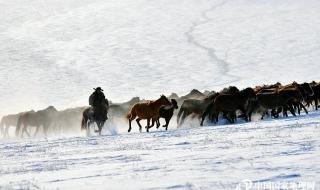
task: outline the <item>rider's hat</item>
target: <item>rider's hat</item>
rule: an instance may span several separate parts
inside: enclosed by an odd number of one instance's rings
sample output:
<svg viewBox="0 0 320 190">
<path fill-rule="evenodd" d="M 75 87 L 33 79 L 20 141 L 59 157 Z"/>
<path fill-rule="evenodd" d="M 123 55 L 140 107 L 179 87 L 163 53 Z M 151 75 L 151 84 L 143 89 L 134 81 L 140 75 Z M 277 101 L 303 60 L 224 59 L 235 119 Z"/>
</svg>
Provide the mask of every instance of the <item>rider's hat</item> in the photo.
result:
<svg viewBox="0 0 320 190">
<path fill-rule="evenodd" d="M 92 88 L 96 91 L 102 91 L 104 90 L 100 87 L 96 87 L 98 88 Z"/>
</svg>

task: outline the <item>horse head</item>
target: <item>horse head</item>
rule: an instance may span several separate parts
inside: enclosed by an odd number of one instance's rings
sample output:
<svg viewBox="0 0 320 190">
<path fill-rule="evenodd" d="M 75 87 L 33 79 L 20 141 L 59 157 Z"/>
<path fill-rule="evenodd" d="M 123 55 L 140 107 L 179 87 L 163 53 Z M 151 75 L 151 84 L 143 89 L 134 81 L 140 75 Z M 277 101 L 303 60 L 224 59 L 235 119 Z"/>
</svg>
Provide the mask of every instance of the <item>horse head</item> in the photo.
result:
<svg viewBox="0 0 320 190">
<path fill-rule="evenodd" d="M 314 94 L 314 92 L 310 84 L 309 84 L 305 82 L 306 83 L 303 83 L 300 85 L 302 88 L 304 92 L 307 96 L 313 96 Z"/>
<path fill-rule="evenodd" d="M 134 97 L 128 102 L 131 104 L 132 104 L 136 103 L 140 101 L 140 98 L 138 97 Z"/>
<path fill-rule="evenodd" d="M 178 105 L 176 100 L 175 99 L 171 99 L 171 103 L 174 109 L 178 109 Z"/>
<path fill-rule="evenodd" d="M 242 94 L 250 100 L 255 100 L 256 99 L 256 95 L 254 90 L 251 88 L 249 87 L 241 91 Z"/>
<path fill-rule="evenodd" d="M 157 100 L 163 105 L 171 105 L 171 103 L 165 95 L 161 95 L 159 99 Z"/>
<path fill-rule="evenodd" d="M 53 106 L 49 106 L 47 109 L 46 107 L 46 111 L 53 112 L 57 112 L 58 110 Z"/>
</svg>

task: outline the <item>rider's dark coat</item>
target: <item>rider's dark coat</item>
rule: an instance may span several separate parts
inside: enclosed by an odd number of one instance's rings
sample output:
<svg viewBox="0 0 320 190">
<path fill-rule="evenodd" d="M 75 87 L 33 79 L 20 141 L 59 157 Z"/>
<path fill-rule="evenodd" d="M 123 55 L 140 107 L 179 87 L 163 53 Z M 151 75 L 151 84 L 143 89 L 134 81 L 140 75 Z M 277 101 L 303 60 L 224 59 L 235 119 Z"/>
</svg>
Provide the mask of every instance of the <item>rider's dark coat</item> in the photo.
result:
<svg viewBox="0 0 320 190">
<path fill-rule="evenodd" d="M 105 106 L 109 104 L 108 103 L 103 92 L 98 90 L 95 91 L 90 95 L 89 100 L 89 105 L 95 107 L 101 106 Z"/>
</svg>

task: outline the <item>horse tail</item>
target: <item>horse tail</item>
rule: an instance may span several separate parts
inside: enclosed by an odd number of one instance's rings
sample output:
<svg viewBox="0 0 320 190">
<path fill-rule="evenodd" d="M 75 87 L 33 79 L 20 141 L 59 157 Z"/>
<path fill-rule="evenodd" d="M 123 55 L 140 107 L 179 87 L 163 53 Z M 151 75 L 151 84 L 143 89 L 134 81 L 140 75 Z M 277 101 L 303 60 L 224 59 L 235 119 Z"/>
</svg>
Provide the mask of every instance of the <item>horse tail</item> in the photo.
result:
<svg viewBox="0 0 320 190">
<path fill-rule="evenodd" d="M 136 116 L 135 107 L 132 107 L 130 111 L 126 114 L 126 119 L 131 120 L 133 120 Z"/>
<path fill-rule="evenodd" d="M 20 116 L 17 122 L 17 127 L 16 128 L 15 135 L 18 136 L 23 122 L 22 121 L 22 116 Z"/>
<path fill-rule="evenodd" d="M 126 118 L 129 119 L 131 118 L 131 112 L 129 112 L 126 114 Z"/>
</svg>

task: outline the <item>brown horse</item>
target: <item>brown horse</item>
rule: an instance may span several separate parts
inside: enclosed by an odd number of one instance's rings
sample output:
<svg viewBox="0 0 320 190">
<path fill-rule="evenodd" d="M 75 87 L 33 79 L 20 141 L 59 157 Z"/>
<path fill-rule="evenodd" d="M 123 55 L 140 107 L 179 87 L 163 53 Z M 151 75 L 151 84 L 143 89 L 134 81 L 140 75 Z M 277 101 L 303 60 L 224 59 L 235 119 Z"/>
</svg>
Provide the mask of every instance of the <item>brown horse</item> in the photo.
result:
<svg viewBox="0 0 320 190">
<path fill-rule="evenodd" d="M 147 119 L 147 128 L 146 126 L 147 132 L 149 132 L 150 124 L 151 119 L 155 120 L 159 118 L 159 108 L 163 105 L 171 105 L 171 103 L 164 95 L 160 95 L 162 96 L 158 99 L 154 101 L 150 101 L 142 102 L 134 104 L 130 111 L 127 115 L 127 119 L 129 120 L 129 127 L 128 132 L 130 132 L 132 128 L 131 125 L 132 120 L 133 120 L 137 117 L 136 121 L 139 127 L 139 131 L 141 132 L 142 131 L 142 127 L 140 123 L 140 120 L 145 119 Z"/>
</svg>

